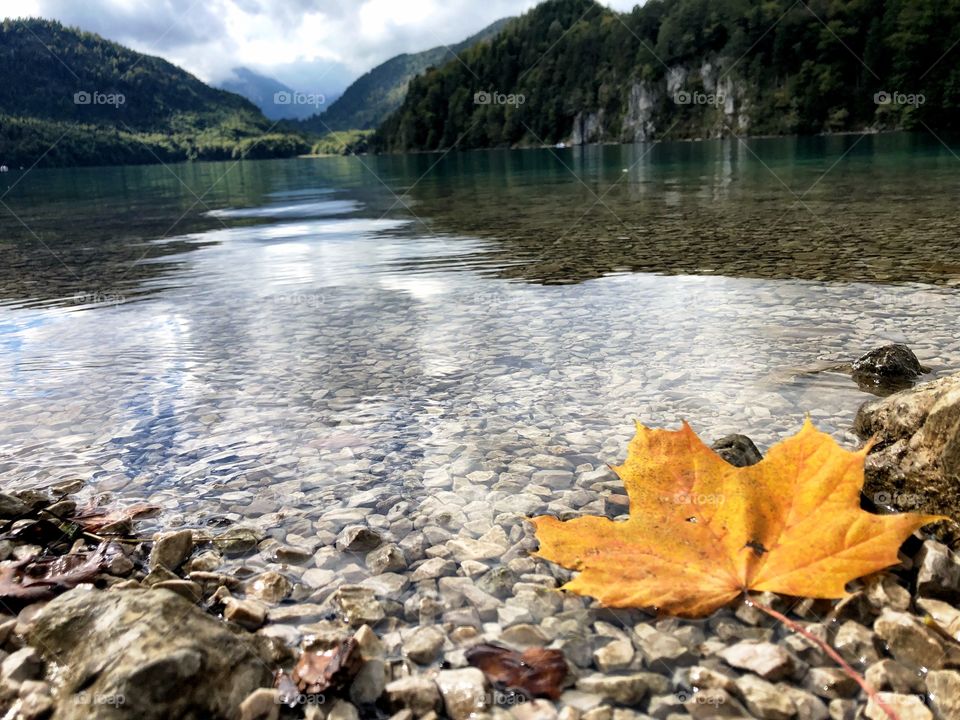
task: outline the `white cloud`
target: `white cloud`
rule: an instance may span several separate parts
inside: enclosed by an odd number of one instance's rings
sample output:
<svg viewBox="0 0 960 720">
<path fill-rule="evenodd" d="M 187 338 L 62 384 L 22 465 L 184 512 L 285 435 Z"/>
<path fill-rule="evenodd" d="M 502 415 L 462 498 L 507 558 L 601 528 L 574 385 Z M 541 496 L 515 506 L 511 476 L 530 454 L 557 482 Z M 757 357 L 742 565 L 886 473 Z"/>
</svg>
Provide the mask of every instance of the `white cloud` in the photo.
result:
<svg viewBox="0 0 960 720">
<path fill-rule="evenodd" d="M 234 66 L 246 66 L 275 77 L 303 91 L 333 91 L 341 89 L 367 70 L 397 54 L 424 50 L 438 45 L 458 42 L 498 19 L 522 13 L 537 4 L 535 0 L 371 0 L 82 0 L 0 0 L 2 16 L 42 16 L 92 31 L 142 52 L 160 55 L 209 82 L 224 78 Z M 639 0 L 605 0 L 604 4 L 619 10 L 629 10 Z"/>
</svg>

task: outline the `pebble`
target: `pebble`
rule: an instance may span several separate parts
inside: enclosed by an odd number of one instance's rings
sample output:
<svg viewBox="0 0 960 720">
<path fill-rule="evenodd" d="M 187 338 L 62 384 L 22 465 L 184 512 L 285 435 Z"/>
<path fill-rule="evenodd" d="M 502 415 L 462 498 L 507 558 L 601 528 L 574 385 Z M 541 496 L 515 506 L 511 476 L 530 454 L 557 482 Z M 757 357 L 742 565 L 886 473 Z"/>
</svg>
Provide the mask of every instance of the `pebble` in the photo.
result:
<svg viewBox="0 0 960 720">
<path fill-rule="evenodd" d="M 944 720 L 960 720 L 960 672 L 953 670 L 930 671 L 926 677 L 926 687 L 932 706 L 936 712 L 938 717 Z"/>
<path fill-rule="evenodd" d="M 446 640 L 446 636 L 442 629 L 437 626 L 422 626 L 415 629 L 404 642 L 404 649 L 407 656 L 416 663 L 423 665 L 429 664 L 437 658 Z"/>
<path fill-rule="evenodd" d="M 268 610 L 266 605 L 258 601 L 250 599 L 240 599 L 229 597 L 224 600 L 224 618 L 249 630 L 255 630 L 263 626 L 266 621 Z"/>
<path fill-rule="evenodd" d="M 914 695 L 904 695 L 886 692 L 880 692 L 877 697 L 895 712 L 899 720 L 933 720 L 933 715 L 920 696 Z M 871 697 L 866 706 L 865 715 L 869 720 L 890 720 L 885 710 Z"/>
<path fill-rule="evenodd" d="M 150 567 L 160 566 L 175 572 L 189 556 L 193 548 L 193 534 L 191 530 L 180 530 L 182 531 L 160 533 L 154 536 L 153 545 L 150 555 Z"/>
<path fill-rule="evenodd" d="M 390 543 L 381 546 L 367 554 L 365 561 L 367 567 L 373 574 L 403 572 L 407 567 L 407 562 L 403 552 L 396 544 Z"/>
<path fill-rule="evenodd" d="M 465 668 L 454 670 L 441 670 L 436 677 L 436 683 L 442 697 L 445 711 L 451 720 L 467 720 L 476 714 L 484 711 L 487 705 L 486 681 L 483 672 L 475 668 Z"/>
<path fill-rule="evenodd" d="M 627 668 L 631 665 L 634 655 L 634 648 L 629 639 L 617 639 L 595 650 L 593 656 L 596 665 L 602 672 L 611 672 Z"/>
<path fill-rule="evenodd" d="M 270 604 L 278 603 L 290 595 L 293 589 L 292 583 L 285 577 L 279 573 L 273 571 L 269 571 L 256 576 L 245 584 L 245 590 L 248 595 Z"/>
<path fill-rule="evenodd" d="M 4 658 L 0 667 L 0 679 L 19 683 L 30 680 L 40 679 L 43 668 L 43 660 L 35 648 L 27 646 L 17 650 Z"/>
<path fill-rule="evenodd" d="M 793 671 L 794 665 L 792 658 L 782 647 L 768 642 L 743 641 L 725 649 L 718 654 L 721 658 L 733 667 L 750 671 L 767 680 L 775 680 L 783 678 Z"/>
<path fill-rule="evenodd" d="M 439 690 L 433 679 L 423 676 L 410 676 L 389 682 L 386 686 L 384 692 L 388 705 L 395 711 L 407 709 L 416 717 L 422 717 L 433 711 L 439 711 L 442 705 L 442 701 Z"/>
<path fill-rule="evenodd" d="M 410 577 L 413 582 L 417 582 L 449 576 L 453 576 L 456 572 L 456 566 L 452 561 L 441 558 L 432 558 L 425 561 L 416 568 Z"/>
<path fill-rule="evenodd" d="M 240 720 L 278 720 L 281 706 L 278 691 L 274 689 L 261 688 L 254 691 L 244 699 L 240 706 Z"/>
<path fill-rule="evenodd" d="M 917 559 L 919 566 L 917 577 L 917 591 L 920 596 L 950 601 L 955 603 L 960 601 L 960 562 L 955 554 L 944 545 L 936 541 L 928 540 L 923 545 Z"/>
<path fill-rule="evenodd" d="M 887 609 L 877 619 L 874 624 L 874 630 L 879 638 L 885 642 L 894 658 L 909 668 L 925 668 L 935 670 L 942 669 L 945 658 L 945 649 L 942 641 L 935 631 L 923 624 L 921 620 L 910 614 Z"/>
<path fill-rule="evenodd" d="M 366 553 L 375 549 L 382 544 L 382 537 L 377 531 L 363 525 L 347 525 L 337 536 L 335 543 L 336 549 L 342 552 Z"/>
<path fill-rule="evenodd" d="M 372 589 L 366 587 L 345 585 L 338 588 L 333 594 L 332 598 L 334 605 L 338 607 L 344 618 L 355 627 L 363 625 L 374 625 L 385 617 L 386 613 L 382 604 L 377 601 L 375 593 Z"/>
<path fill-rule="evenodd" d="M 866 669 L 865 678 L 875 689 L 889 691 L 904 694 L 908 694 L 919 689 L 921 682 L 919 675 L 892 659 L 884 658 Z"/>
<path fill-rule="evenodd" d="M 775 685 L 754 675 L 745 675 L 735 680 L 735 685 L 747 708 L 756 717 L 765 720 L 789 720 L 795 716 L 797 711 L 795 704 L 791 698 Z"/>
<path fill-rule="evenodd" d="M 833 642 L 834 649 L 849 663 L 856 669 L 864 669 L 868 666 L 879 661 L 880 657 L 874 633 L 870 630 L 857 622 L 850 620 L 843 623 L 838 629 Z"/>
<path fill-rule="evenodd" d="M 634 705 L 639 703 L 647 693 L 663 694 L 667 691 L 669 684 L 666 678 L 654 673 L 642 672 L 623 675 L 605 675 L 595 674 L 586 676 L 579 679 L 576 684 L 576 688 L 583 692 L 599 696 L 605 699 L 625 705 Z"/>
</svg>

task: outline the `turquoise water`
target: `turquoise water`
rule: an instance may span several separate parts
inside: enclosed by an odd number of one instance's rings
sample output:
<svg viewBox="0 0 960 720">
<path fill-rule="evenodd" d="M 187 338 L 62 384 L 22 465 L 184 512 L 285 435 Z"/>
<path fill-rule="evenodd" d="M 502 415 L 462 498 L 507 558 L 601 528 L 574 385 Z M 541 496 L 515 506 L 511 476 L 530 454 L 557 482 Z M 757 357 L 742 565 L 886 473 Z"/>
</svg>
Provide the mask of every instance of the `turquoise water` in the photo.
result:
<svg viewBox="0 0 960 720">
<path fill-rule="evenodd" d="M 93 491 L 158 502 L 166 508 L 160 524 L 262 518 L 264 525 L 292 534 L 350 503 L 357 492 L 380 489 L 385 499 L 432 493 L 478 472 L 503 477 L 532 455 L 562 456 L 582 476 L 620 459 L 635 417 L 660 426 L 686 419 L 707 439 L 739 430 L 766 446 L 798 427 L 806 414 L 847 443 L 853 412 L 868 397 L 842 373 L 817 371 L 888 341 L 906 341 L 937 374 L 960 367 L 957 205 L 960 159 L 930 136 L 881 135 L 373 157 L 14 172 L 0 177 L 0 450 L 4 484 L 35 487 L 81 476 Z"/>
</svg>

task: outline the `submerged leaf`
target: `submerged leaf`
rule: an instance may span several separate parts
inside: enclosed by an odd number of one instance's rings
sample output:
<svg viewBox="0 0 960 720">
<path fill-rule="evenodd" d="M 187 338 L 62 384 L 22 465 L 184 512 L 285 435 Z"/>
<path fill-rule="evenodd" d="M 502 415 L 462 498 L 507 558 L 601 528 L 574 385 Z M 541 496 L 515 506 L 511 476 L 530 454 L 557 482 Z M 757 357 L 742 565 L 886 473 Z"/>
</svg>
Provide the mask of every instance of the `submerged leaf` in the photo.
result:
<svg viewBox="0 0 960 720">
<path fill-rule="evenodd" d="M 553 649 L 532 648 L 521 653 L 492 644 L 481 644 L 466 650 L 465 657 L 469 664 L 480 669 L 493 684 L 507 689 L 521 691 L 526 697 L 543 697 L 557 699 L 562 692 L 562 685 L 569 670 L 562 650 Z"/>
<path fill-rule="evenodd" d="M 651 608 L 677 616 L 704 616 L 751 589 L 812 598 L 842 598 L 847 582 L 898 563 L 898 547 L 915 529 L 946 518 L 920 514 L 874 515 L 859 508 L 864 462 L 869 447 L 857 452 L 846 451 L 808 421 L 798 434 L 773 447 L 761 463 L 741 468 L 728 464 L 701 441 L 686 423 L 680 431 L 651 430 L 639 424 L 624 465 L 612 468 L 623 481 L 631 502 L 629 520 L 618 522 L 591 515 L 564 522 L 548 516 L 534 519 L 541 557 L 580 572 L 564 589 L 597 598 L 607 606 Z"/>
<path fill-rule="evenodd" d="M 351 638 L 342 642 L 336 647 L 324 652 L 304 651 L 292 671 L 292 679 L 301 692 L 309 694 L 321 693 L 330 688 L 336 689 L 345 685 L 357 674 L 363 662 L 357 641 Z"/>
<path fill-rule="evenodd" d="M 32 602 L 51 598 L 82 583 L 91 582 L 97 575 L 108 567 L 118 555 L 124 553 L 116 543 L 103 542 L 92 553 L 79 553 L 40 559 L 30 559 L 6 566 L 0 567 L 0 600 L 7 601 Z"/>
<path fill-rule="evenodd" d="M 154 505 L 141 503 L 123 507 L 114 507 L 90 505 L 75 511 L 70 520 L 80 525 L 86 532 L 95 533 L 110 532 L 114 534 L 122 534 L 129 531 L 132 527 L 132 521 L 142 516 L 157 512 L 159 508 Z"/>
</svg>

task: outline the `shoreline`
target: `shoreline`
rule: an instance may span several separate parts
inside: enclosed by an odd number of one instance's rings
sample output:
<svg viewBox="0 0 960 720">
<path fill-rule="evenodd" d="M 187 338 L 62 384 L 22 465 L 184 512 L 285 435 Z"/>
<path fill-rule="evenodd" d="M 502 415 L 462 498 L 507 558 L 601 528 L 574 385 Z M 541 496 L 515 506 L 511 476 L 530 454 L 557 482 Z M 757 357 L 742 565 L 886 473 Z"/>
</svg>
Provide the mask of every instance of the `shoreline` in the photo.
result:
<svg viewBox="0 0 960 720">
<path fill-rule="evenodd" d="M 225 529 L 164 531 L 142 542 L 104 542 L 111 531 L 134 538 L 138 519 L 152 509 L 135 505 L 118 514 L 86 512 L 71 497 L 83 484 L 59 488 L 51 498 L 35 492 L 1 497 L 0 512 L 19 531 L 39 523 L 70 561 L 61 560 L 53 587 L 42 587 L 56 599 L 24 597 L 21 611 L 0 624 L 3 664 L 0 703 L 25 717 L 112 718 L 194 716 L 255 718 L 496 718 L 500 720 L 680 719 L 746 713 L 759 717 L 851 718 L 862 709 L 873 719 L 877 710 L 817 647 L 777 625 L 749 604 L 737 602 L 702 620 L 660 619 L 638 610 L 608 610 L 589 599 L 556 590 L 572 573 L 529 555 L 536 547 L 521 495 L 499 491 L 482 472 L 471 471 L 457 489 L 432 491 L 414 510 L 404 499 L 385 508 L 376 491 L 360 494 L 317 534 L 318 548 L 283 544 L 241 523 Z M 960 638 L 960 562 L 943 544 L 914 537 L 903 548 L 910 562 L 854 583 L 850 597 L 838 603 L 763 595 L 763 600 L 827 640 L 909 717 L 924 717 L 917 704 L 922 694 L 960 686 L 960 656 L 940 632 Z M 469 662 L 471 649 L 485 642 L 520 653 L 542 647 L 561 652 L 569 668 L 554 698 L 523 694 L 495 682 Z M 626 510 L 626 498 L 604 468 L 592 471 L 593 484 L 580 484 L 578 507 L 551 507 L 559 517 L 593 513 L 619 518 Z M 570 470 L 546 456 L 532 476 L 544 492 L 570 478 Z M 278 561 L 277 571 L 225 570 L 225 563 L 267 549 Z M 27 567 L 41 545 L 7 539 L 7 566 Z M 138 670 L 187 656 L 200 658 L 194 672 L 177 662 L 173 677 Z M 346 643 L 355 645 L 349 671 L 321 671 Z M 120 656 L 109 668 L 89 665 L 105 646 Z M 69 517 L 87 531 L 57 539 Z M 915 662 L 930 665 L 926 686 Z M 938 647 L 943 657 L 931 660 L 925 654 Z M 882 413 L 888 402 L 870 402 Z M 960 375 L 945 378 L 960 387 Z M 230 658 L 228 668 L 213 656 Z"/>
</svg>

